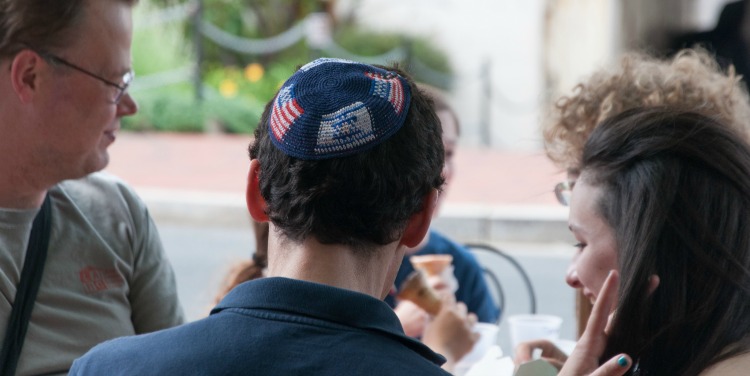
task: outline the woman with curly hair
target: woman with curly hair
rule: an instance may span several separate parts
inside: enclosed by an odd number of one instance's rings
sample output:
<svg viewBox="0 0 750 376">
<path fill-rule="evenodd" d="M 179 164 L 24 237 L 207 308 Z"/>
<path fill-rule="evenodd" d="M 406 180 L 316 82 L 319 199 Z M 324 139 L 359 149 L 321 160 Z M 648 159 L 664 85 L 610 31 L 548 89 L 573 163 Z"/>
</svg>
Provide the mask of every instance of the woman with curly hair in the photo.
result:
<svg viewBox="0 0 750 376">
<path fill-rule="evenodd" d="M 611 360 L 628 353 L 632 360 L 632 369 L 625 374 L 642 376 L 657 375 L 709 376 L 747 375 L 750 364 L 750 228 L 746 219 L 750 211 L 750 146 L 735 130 L 715 119 L 700 114 L 659 107 L 631 109 L 607 119 L 594 129 L 584 147 L 578 180 L 571 197 L 569 227 L 578 242 L 570 269 L 578 272 L 567 280 L 571 286 L 582 288 L 588 299 L 600 303 L 610 270 L 619 273 L 619 282 L 608 288 L 615 298 L 604 314 L 612 313 L 609 320 L 601 320 L 602 315 L 592 316 L 591 321 L 609 321 L 607 329 L 593 330 L 591 326 L 562 370 L 580 371 L 560 374 L 586 375 L 601 363 L 610 362 L 610 370 L 622 375 L 631 362 L 623 357 L 622 368 L 612 367 Z"/>
<path fill-rule="evenodd" d="M 558 184 L 554 190 L 562 205 L 568 205 L 572 188 L 580 173 L 584 146 L 594 130 L 602 121 L 634 108 L 666 107 L 675 110 L 692 111 L 715 119 L 725 126 L 733 129 L 746 139 L 750 139 L 750 98 L 744 84 L 731 66 L 723 72 L 715 60 L 707 51 L 700 49 L 683 49 L 670 59 L 662 60 L 637 52 L 625 53 L 616 65 L 593 73 L 589 78 L 576 85 L 571 94 L 563 96 L 551 107 L 542 120 L 545 150 L 549 158 L 559 167 L 567 171 L 569 181 Z M 567 356 L 548 341 L 532 341 L 521 344 L 515 351 L 517 364 L 529 360 L 534 349 L 541 349 L 543 357 L 560 368 Z M 578 290 L 577 303 L 580 333 L 585 325 L 592 305 Z M 580 288 L 571 282 L 577 278 L 577 269 L 570 267 L 566 279 L 573 288 Z"/>
</svg>

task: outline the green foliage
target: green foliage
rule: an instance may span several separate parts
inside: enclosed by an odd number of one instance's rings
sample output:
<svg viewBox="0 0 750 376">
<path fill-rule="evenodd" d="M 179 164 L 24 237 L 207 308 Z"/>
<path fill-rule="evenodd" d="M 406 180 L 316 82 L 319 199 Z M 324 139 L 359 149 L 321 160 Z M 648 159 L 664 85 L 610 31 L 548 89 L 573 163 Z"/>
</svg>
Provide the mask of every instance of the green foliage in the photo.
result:
<svg viewBox="0 0 750 376">
<path fill-rule="evenodd" d="M 337 43 L 344 48 L 354 54 L 365 56 L 375 56 L 383 54 L 403 44 L 404 38 L 396 34 L 384 33 L 375 33 L 359 29 L 353 26 L 339 28 L 335 33 L 334 38 Z"/>
<path fill-rule="evenodd" d="M 159 10 L 155 6 L 145 3 L 134 8 L 135 12 L 133 17 L 135 24 L 132 43 L 132 56 L 134 70 L 139 77 L 168 70 L 191 64 L 190 47 L 184 39 L 183 26 L 179 23 L 168 23 L 146 26 L 139 26 L 139 20 L 148 19 L 148 15 Z"/>
<path fill-rule="evenodd" d="M 205 83 L 226 98 L 240 98 L 263 103 L 270 101 L 283 83 L 296 69 L 296 63 L 289 61 L 276 61 L 267 68 L 257 62 L 249 64 L 242 69 L 232 66 L 215 65 L 207 69 L 204 78 Z"/>
<path fill-rule="evenodd" d="M 132 93 L 139 104 L 139 112 L 133 116 L 122 119 L 123 129 L 137 131 L 201 132 L 205 131 L 209 124 L 217 125 L 220 131 L 231 133 L 253 133 L 263 111 L 264 103 L 243 98 L 227 99 L 208 89 L 206 93 L 206 98 L 201 102 L 197 102 L 192 88 L 184 84 L 165 88 L 146 91 L 142 93 Z"/>
<path fill-rule="evenodd" d="M 452 71 L 449 59 L 444 52 L 438 49 L 431 43 L 428 40 L 419 38 L 414 38 L 410 39 L 413 56 L 421 61 L 429 67 L 441 73 L 450 74 Z"/>
<path fill-rule="evenodd" d="M 216 128 L 224 132 L 245 133 L 253 131 L 265 106 L 285 80 L 300 66 L 319 56 L 321 52 L 310 49 L 303 40 L 282 51 L 264 56 L 245 55 L 226 50 L 206 39 L 202 40 L 204 55 L 201 67 L 205 99 L 197 103 L 189 66 L 195 63 L 192 54 L 192 38 L 193 28 L 190 22 L 172 22 L 154 25 L 144 21 L 160 7 L 184 3 L 188 0 L 142 0 L 134 16 L 133 63 L 137 76 L 131 92 L 140 105 L 140 111 L 134 116 L 123 119 L 123 128 L 133 130 L 198 132 Z M 301 21 L 309 14 L 323 9 L 325 1 L 315 0 L 204 0 L 204 19 L 232 34 L 247 38 L 267 38 L 283 32 Z M 399 63 L 409 68 L 409 59 L 417 59 L 435 72 L 425 75 L 412 71 L 416 79 L 438 86 L 446 87 L 442 82 L 430 82 L 431 78 L 445 76 L 451 71 L 447 56 L 425 39 L 411 38 L 395 33 L 377 33 L 361 29 L 355 25 L 334 25 L 334 40 L 353 55 L 368 57 L 381 55 L 400 47 L 408 49 L 407 60 Z M 154 74 L 169 72 L 183 67 L 183 82 L 158 85 Z"/>
<path fill-rule="evenodd" d="M 428 83 L 434 86 L 446 88 L 451 82 L 440 82 L 432 80 L 433 76 L 413 69 L 411 62 L 416 59 L 439 75 L 450 76 L 451 70 L 450 63 L 445 53 L 437 49 L 427 39 L 410 37 L 394 33 L 377 33 L 361 29 L 354 26 L 347 26 L 339 28 L 334 36 L 336 43 L 354 55 L 369 57 L 381 55 L 400 47 L 406 50 L 406 59 L 398 62 L 408 69 L 415 79 Z"/>
</svg>

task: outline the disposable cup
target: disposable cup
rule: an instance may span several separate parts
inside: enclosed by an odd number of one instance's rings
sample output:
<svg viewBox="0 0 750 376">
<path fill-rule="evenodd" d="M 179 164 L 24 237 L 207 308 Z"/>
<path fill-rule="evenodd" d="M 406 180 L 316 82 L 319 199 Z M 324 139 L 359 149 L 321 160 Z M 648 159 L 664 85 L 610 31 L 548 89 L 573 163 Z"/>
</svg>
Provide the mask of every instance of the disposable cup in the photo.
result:
<svg viewBox="0 0 750 376">
<path fill-rule="evenodd" d="M 511 343 L 514 352 L 519 343 L 532 340 L 543 339 L 554 341 L 559 339 L 561 325 L 563 320 L 559 316 L 548 315 L 532 314 L 530 315 L 515 315 L 508 318 L 510 333 Z"/>
</svg>

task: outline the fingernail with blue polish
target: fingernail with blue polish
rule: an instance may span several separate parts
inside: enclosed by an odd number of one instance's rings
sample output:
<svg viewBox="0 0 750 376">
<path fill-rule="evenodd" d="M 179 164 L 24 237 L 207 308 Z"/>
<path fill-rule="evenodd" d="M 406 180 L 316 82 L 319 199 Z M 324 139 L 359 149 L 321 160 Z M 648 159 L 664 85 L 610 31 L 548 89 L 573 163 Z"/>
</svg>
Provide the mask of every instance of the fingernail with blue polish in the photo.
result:
<svg viewBox="0 0 750 376">
<path fill-rule="evenodd" d="M 626 367 L 628 365 L 628 361 L 626 357 L 624 356 L 620 356 L 617 361 L 618 365 L 622 367 Z"/>
</svg>

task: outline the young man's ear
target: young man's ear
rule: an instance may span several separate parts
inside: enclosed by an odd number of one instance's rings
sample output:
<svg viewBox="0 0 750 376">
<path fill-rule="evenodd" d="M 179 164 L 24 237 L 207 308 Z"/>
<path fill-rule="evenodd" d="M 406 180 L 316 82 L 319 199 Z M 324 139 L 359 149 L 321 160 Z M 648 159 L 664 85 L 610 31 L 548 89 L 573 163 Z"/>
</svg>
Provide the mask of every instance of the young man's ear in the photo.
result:
<svg viewBox="0 0 750 376">
<path fill-rule="evenodd" d="M 427 194 L 423 200 L 423 208 L 412 216 L 408 221 L 407 225 L 400 243 L 410 248 L 413 248 L 419 245 L 427 234 L 434 214 L 436 209 L 439 193 L 438 189 L 432 189 L 428 195 Z"/>
<path fill-rule="evenodd" d="M 266 222 L 269 220 L 266 212 L 266 203 L 260 192 L 259 181 L 260 165 L 257 159 L 253 159 L 251 162 L 248 177 L 246 193 L 246 200 L 248 211 L 253 219 L 258 222 Z"/>
<path fill-rule="evenodd" d="M 27 49 L 17 53 L 10 63 L 10 72 L 11 84 L 15 93 L 17 98 L 23 103 L 29 103 L 38 87 L 39 73 L 39 68 L 42 60 L 37 54 Z"/>
</svg>

